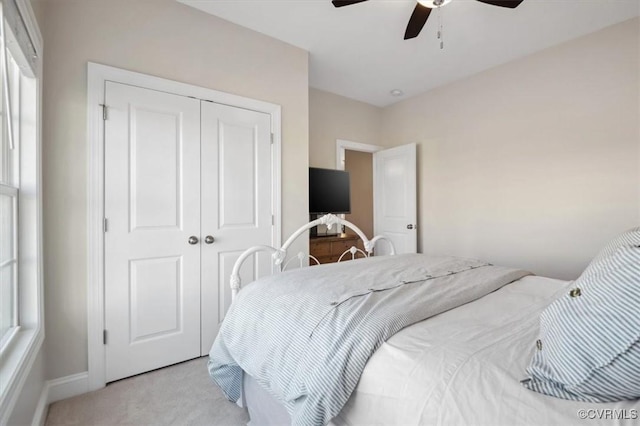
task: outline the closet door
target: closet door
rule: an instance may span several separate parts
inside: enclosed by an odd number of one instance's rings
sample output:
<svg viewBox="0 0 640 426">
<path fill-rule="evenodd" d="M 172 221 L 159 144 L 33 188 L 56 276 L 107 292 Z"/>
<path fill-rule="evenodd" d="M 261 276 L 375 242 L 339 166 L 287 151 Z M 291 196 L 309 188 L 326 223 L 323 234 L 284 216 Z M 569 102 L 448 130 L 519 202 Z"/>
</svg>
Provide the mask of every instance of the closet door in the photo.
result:
<svg viewBox="0 0 640 426">
<path fill-rule="evenodd" d="M 202 282 L 201 286 L 202 334 L 202 355 L 206 355 L 209 351 L 231 300 L 230 275 L 234 262 L 245 249 L 258 244 L 272 245 L 272 160 L 270 115 L 235 107 L 203 101 L 201 109 L 201 157 L 202 189 L 201 193 L 202 213 Z M 271 263 L 269 255 L 261 254 L 252 262 L 246 262 L 241 273 L 243 283 L 249 283 L 258 277 L 271 273 Z"/>
<path fill-rule="evenodd" d="M 108 82 L 105 88 L 105 98 L 110 113 L 105 123 L 105 216 L 107 220 L 105 236 L 105 321 L 107 334 L 106 347 L 106 382 L 111 381 L 200 356 L 200 245 L 198 241 L 200 237 L 200 100 L 132 86 Z"/>
</svg>

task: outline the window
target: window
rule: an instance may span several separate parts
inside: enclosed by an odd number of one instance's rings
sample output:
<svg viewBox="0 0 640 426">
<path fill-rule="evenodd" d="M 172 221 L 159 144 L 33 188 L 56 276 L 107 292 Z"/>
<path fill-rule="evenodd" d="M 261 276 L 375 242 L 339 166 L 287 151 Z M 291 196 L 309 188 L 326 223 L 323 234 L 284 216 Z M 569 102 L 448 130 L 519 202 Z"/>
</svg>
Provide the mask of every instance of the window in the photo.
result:
<svg viewBox="0 0 640 426">
<path fill-rule="evenodd" d="M 29 0 L 1 0 L 0 5 L 0 424 L 6 424 L 20 394 L 31 365 L 41 351 L 44 334 L 42 323 L 43 317 L 41 251 L 41 209 L 40 178 L 39 106 L 41 98 L 39 84 L 42 72 L 41 51 L 42 41 Z"/>
<path fill-rule="evenodd" d="M 0 54 L 0 126 L 0 243 L 0 352 L 6 347 L 19 328 L 18 279 L 18 203 L 20 188 L 19 134 L 19 105 L 15 105 L 19 95 L 20 81 L 20 71 L 15 61 L 7 49 L 3 49 L 7 54 Z"/>
</svg>

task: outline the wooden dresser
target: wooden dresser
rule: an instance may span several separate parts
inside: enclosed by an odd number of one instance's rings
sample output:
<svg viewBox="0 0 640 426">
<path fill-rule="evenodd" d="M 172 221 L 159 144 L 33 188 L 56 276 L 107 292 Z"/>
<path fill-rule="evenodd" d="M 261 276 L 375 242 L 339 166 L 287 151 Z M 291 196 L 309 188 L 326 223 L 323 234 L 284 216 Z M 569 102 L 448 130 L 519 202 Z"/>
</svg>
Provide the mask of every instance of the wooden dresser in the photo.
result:
<svg viewBox="0 0 640 426">
<path fill-rule="evenodd" d="M 340 256 L 354 245 L 359 249 L 364 250 L 362 240 L 356 235 L 347 235 L 343 237 L 339 236 L 333 237 L 322 237 L 310 238 L 309 247 L 309 251 L 310 255 L 316 257 L 321 264 L 337 262 Z M 351 260 L 351 254 L 348 254 L 343 257 L 342 261 Z M 309 263 L 311 266 L 316 264 L 311 259 Z M 362 254 L 358 254 L 357 258 L 362 257 Z"/>
</svg>

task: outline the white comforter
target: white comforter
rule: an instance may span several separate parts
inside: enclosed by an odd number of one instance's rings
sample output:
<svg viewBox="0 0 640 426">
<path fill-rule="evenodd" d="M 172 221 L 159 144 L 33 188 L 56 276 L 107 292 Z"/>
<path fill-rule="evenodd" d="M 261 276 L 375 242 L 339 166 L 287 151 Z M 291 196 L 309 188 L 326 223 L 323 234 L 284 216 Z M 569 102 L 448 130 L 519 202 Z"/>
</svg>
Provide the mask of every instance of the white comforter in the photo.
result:
<svg viewBox="0 0 640 426">
<path fill-rule="evenodd" d="M 565 291 L 569 283 L 540 277 L 526 277 L 474 302 L 403 329 L 384 343 L 370 359 L 365 368 L 356 389 L 341 412 L 331 423 L 338 425 L 509 425 L 592 425 L 639 424 L 640 406 L 639 401 L 610 404 L 592 404 L 562 400 L 535 393 L 524 388 L 519 382 L 523 378 L 537 338 L 539 313 L 559 291 Z M 590 420 L 581 419 L 585 414 Z"/>
<path fill-rule="evenodd" d="M 257 280 L 243 289 L 230 308 L 210 352 L 209 373 L 230 400 L 235 401 L 241 396 L 243 371 L 251 375 L 288 410 L 294 425 L 326 424 L 340 411 L 352 392 L 368 359 L 381 344 L 400 329 L 482 297 L 528 274 L 524 271 L 491 265 L 480 261 L 447 257 L 435 257 L 417 254 L 405 254 L 394 256 L 385 256 L 296 270 Z"/>
</svg>

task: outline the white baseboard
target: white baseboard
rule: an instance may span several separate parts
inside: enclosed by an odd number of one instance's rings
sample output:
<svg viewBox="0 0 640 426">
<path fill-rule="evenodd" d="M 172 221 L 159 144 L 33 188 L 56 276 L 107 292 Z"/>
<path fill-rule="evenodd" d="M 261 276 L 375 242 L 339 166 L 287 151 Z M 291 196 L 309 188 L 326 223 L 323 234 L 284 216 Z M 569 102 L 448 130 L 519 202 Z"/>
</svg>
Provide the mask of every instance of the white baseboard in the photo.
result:
<svg viewBox="0 0 640 426">
<path fill-rule="evenodd" d="M 42 390 L 34 414 L 32 421 L 31 426 L 44 426 L 48 411 L 49 404 L 85 393 L 89 391 L 88 378 L 88 371 L 47 381 Z"/>
<path fill-rule="evenodd" d="M 49 393 L 49 388 L 48 383 L 45 383 L 41 392 L 34 414 L 32 421 L 31 426 L 44 426 L 46 419 L 48 411 L 48 407 L 49 403 L 48 401 Z"/>
<path fill-rule="evenodd" d="M 51 403 L 65 399 L 85 393 L 89 392 L 88 375 L 88 371 L 47 381 L 48 395 L 48 403 Z"/>
</svg>

